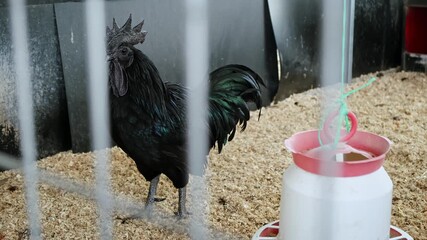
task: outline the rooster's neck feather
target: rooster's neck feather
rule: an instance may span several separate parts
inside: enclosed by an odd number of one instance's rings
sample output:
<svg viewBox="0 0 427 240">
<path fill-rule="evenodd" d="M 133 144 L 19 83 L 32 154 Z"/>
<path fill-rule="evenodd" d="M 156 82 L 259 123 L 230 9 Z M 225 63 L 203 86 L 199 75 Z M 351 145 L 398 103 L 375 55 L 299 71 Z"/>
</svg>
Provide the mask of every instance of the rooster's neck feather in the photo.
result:
<svg viewBox="0 0 427 240">
<path fill-rule="evenodd" d="M 134 51 L 135 58 L 133 63 L 130 67 L 126 69 L 126 73 L 129 79 L 129 85 L 130 97 L 139 105 L 144 107 L 157 117 L 161 117 L 165 114 L 167 97 L 167 88 L 162 80 L 158 71 L 153 62 L 144 54 L 139 50 L 135 48 Z"/>
</svg>

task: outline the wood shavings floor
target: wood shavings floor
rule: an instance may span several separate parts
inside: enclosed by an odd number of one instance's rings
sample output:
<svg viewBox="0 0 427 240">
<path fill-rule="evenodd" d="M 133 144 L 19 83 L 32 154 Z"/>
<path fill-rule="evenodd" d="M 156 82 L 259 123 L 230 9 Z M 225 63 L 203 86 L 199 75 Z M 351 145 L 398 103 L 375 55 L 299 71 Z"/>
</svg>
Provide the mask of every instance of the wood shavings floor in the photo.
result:
<svg viewBox="0 0 427 240">
<path fill-rule="evenodd" d="M 317 88 L 300 94 L 296 94 L 281 102 L 263 110 L 260 121 L 256 121 L 257 111 L 254 115 L 245 132 L 237 134 L 234 140 L 226 146 L 221 155 L 211 152 L 209 167 L 206 174 L 207 186 L 210 196 L 207 200 L 209 213 L 206 219 L 211 230 L 207 239 L 250 239 L 257 229 L 267 223 L 278 219 L 282 173 L 292 161 L 289 152 L 284 149 L 282 141 L 298 131 L 318 128 L 321 94 Z M 348 100 L 348 107 L 358 115 L 359 129 L 388 137 L 394 144 L 385 162 L 385 168 L 394 182 L 392 224 L 403 229 L 416 239 L 427 240 L 427 78 L 425 74 L 388 71 L 369 87 L 351 96 Z M 62 182 L 45 176 L 39 188 L 40 207 L 42 212 L 42 233 L 44 239 L 96 239 L 99 235 L 97 224 L 97 213 L 92 186 L 94 181 L 94 153 L 75 154 L 68 152 L 63 152 L 39 161 L 39 167 L 64 178 Z M 111 153 L 112 188 L 118 206 L 113 215 L 113 229 L 114 239 L 188 239 L 188 219 L 178 222 L 173 216 L 177 203 L 177 192 L 166 177 L 161 178 L 158 195 L 167 199 L 156 204 L 156 208 L 151 220 L 147 221 L 142 209 L 148 187 L 148 184 L 138 172 L 133 162 L 119 148 L 112 148 Z M 7 171 L 0 173 L 0 239 L 26 239 L 28 235 L 24 195 L 23 176 L 19 171 Z M 375 74 L 359 77 L 349 88 L 360 86 Z M 140 213 L 140 218 L 126 218 L 136 213 Z M 190 200 L 188 206 L 191 212 L 192 205 Z"/>
</svg>

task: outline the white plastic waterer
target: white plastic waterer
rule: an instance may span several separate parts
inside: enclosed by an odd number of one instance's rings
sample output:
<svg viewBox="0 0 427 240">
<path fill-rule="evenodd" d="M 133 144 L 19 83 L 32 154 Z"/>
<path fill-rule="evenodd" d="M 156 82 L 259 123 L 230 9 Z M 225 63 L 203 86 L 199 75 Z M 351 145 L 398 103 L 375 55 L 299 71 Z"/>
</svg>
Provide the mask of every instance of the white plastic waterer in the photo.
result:
<svg viewBox="0 0 427 240">
<path fill-rule="evenodd" d="M 390 150 L 391 143 L 388 139 L 368 132 L 356 131 L 357 121 L 354 115 L 350 112 L 349 116 L 352 123 L 352 129 L 348 135 L 343 137 L 337 147 L 320 146 L 317 130 L 297 133 L 285 141 L 285 145 L 292 153 L 294 163 L 284 172 L 281 199 L 279 240 L 317 240 L 321 239 L 334 240 L 361 240 L 386 240 L 390 239 L 390 228 L 392 193 L 393 185 L 388 175 L 382 166 L 386 153 Z"/>
</svg>

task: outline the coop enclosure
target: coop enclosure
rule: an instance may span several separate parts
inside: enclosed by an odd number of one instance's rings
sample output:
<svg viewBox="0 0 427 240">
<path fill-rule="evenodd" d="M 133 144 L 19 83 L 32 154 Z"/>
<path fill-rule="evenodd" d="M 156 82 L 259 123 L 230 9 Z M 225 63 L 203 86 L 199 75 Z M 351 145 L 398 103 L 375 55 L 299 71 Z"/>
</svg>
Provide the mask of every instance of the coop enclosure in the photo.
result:
<svg viewBox="0 0 427 240">
<path fill-rule="evenodd" d="M 195 69 L 210 71 L 226 64 L 236 63 L 249 66 L 263 78 L 266 84 L 262 89 L 263 105 L 268 108 L 294 94 L 321 86 L 321 70 L 326 65 L 321 56 L 322 40 L 321 23 L 324 17 L 323 1 L 291 0 L 285 4 L 278 0 L 260 0 L 206 1 L 138 1 L 28 1 L 0 1 L 0 88 L 0 150 L 8 155 L 0 156 L 6 164 L 0 161 L 0 169 L 23 166 L 26 173 L 54 185 L 56 177 L 45 171 L 39 172 L 31 161 L 44 158 L 68 150 L 77 153 L 99 150 L 112 145 L 108 135 L 98 135 L 102 140 L 95 142 L 94 133 L 108 132 L 108 127 L 100 123 L 108 116 L 101 99 L 95 107 L 89 93 L 104 93 L 90 85 L 93 80 L 103 76 L 103 69 L 91 58 L 101 59 L 91 47 L 104 46 L 96 41 L 102 41 L 106 25 L 111 26 L 113 17 L 121 27 L 131 13 L 135 22 L 145 19 L 144 29 L 148 32 L 146 42 L 136 47 L 146 53 L 156 64 L 163 79 L 188 85 L 192 70 L 198 77 L 203 78 Z M 354 1 L 354 32 L 351 36 L 351 63 L 349 67 L 349 79 L 365 74 L 397 67 L 404 63 L 408 70 L 419 70 L 419 68 L 411 69 L 411 58 L 404 54 L 404 28 L 407 5 L 403 0 L 379 1 Z M 99 214 L 111 217 L 111 209 L 103 209 L 119 204 L 120 199 L 108 191 L 105 196 L 95 190 L 57 178 L 58 183 L 70 191 L 79 192 L 91 199 L 97 199 L 101 205 Z M 23 101 L 22 94 L 31 94 L 25 101 L 31 101 L 31 121 L 22 116 L 22 107 L 29 103 Z M 111 238 L 113 234 L 109 228 L 113 223 L 108 221 L 101 223 L 100 237 Z M 190 236 L 195 239 L 206 223 L 203 217 L 201 226 L 189 230 Z M 183 226 L 167 227 L 160 221 L 159 225 L 170 231 L 186 232 Z M 33 219 L 31 229 L 37 233 L 40 229 L 39 223 Z M 134 207 L 127 201 L 127 206 L 120 206 L 127 211 L 132 207 L 143 211 L 137 203 Z M 205 29 L 204 35 L 190 27 L 196 22 L 196 29 Z M 37 203 L 29 206 L 30 211 L 38 212 Z M 231 236 L 214 231 L 214 235 L 224 238 Z M 100 159 L 107 159 L 102 152 L 94 155 Z M 27 163 L 15 160 L 17 156 L 27 159 Z M 28 136 L 35 142 L 26 142 L 23 136 Z M 97 182 L 101 170 L 95 167 Z M 17 41 L 23 33 L 27 34 L 23 41 Z M 103 202 L 102 197 L 111 198 L 111 202 Z M 27 131 L 34 132 L 33 136 L 25 135 Z M 202 181 L 201 189 L 206 188 L 206 182 Z M 114 152 L 114 156 L 121 156 L 122 152 Z M 106 190 L 107 186 L 100 184 L 99 188 Z M 27 93 L 22 84 L 27 84 Z M 195 64 L 194 70 L 188 64 Z M 99 122 L 93 122 L 97 115 Z M 108 169 L 108 164 L 100 168 Z M 195 35 L 189 38 L 189 32 Z M 29 73 L 20 75 L 20 71 Z M 34 127 L 24 129 L 26 125 Z"/>
</svg>

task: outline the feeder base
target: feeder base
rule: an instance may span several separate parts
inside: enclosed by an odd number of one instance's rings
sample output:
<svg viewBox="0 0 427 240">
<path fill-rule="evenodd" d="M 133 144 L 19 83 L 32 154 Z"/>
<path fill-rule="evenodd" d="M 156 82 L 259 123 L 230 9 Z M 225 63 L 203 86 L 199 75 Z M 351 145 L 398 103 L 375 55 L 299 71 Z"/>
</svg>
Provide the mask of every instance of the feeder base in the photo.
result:
<svg viewBox="0 0 427 240">
<path fill-rule="evenodd" d="M 275 240 L 279 239 L 277 238 L 279 231 L 279 220 L 272 222 L 265 225 L 259 229 L 258 230 L 252 238 L 252 240 Z M 398 228 L 394 226 L 390 226 L 390 240 L 414 240 L 411 236 L 401 229 Z"/>
</svg>

